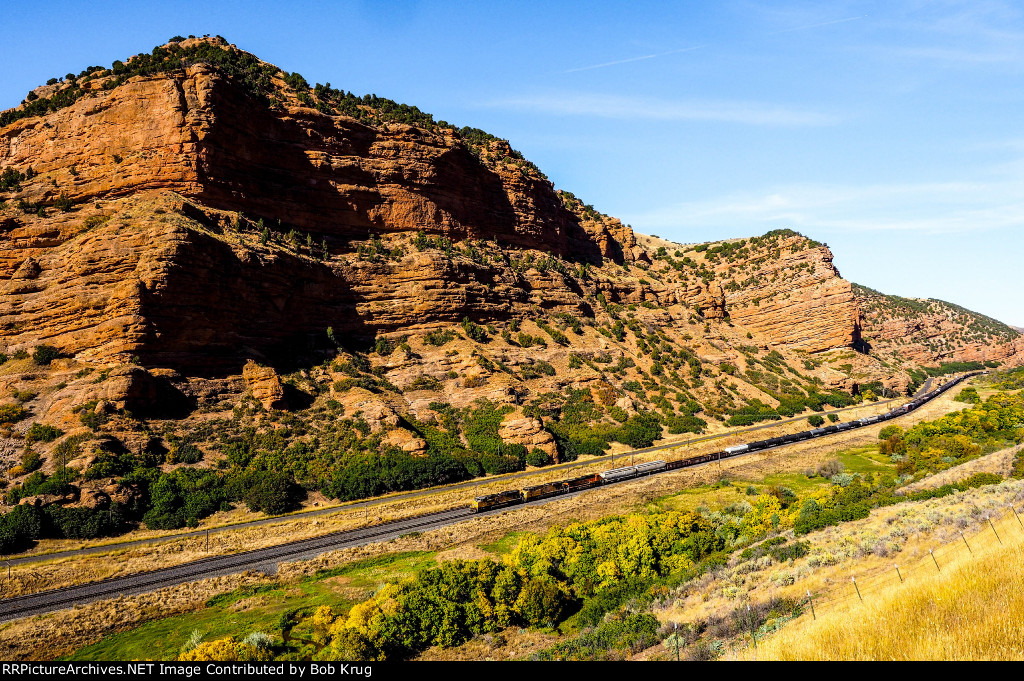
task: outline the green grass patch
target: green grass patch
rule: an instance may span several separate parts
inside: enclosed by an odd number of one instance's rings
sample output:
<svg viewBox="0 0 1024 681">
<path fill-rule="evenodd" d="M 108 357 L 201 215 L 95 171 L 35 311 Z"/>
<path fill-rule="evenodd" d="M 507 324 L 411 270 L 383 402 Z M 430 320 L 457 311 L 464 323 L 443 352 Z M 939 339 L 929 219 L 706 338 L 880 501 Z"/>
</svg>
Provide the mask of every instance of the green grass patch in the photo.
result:
<svg viewBox="0 0 1024 681">
<path fill-rule="evenodd" d="M 829 483 L 826 479 L 817 476 L 809 478 L 801 472 L 791 472 L 787 473 L 779 473 L 766 476 L 759 484 L 765 488 L 773 486 L 785 487 L 791 489 L 797 496 L 802 497 L 810 493 L 816 488 Z M 755 487 L 759 486 L 755 482 Z"/>
<path fill-rule="evenodd" d="M 844 466 L 846 472 L 867 474 L 871 473 L 890 472 L 895 468 L 889 456 L 880 454 L 877 445 L 873 444 L 838 452 L 837 457 Z"/>
<path fill-rule="evenodd" d="M 411 551 L 367 558 L 333 569 L 320 571 L 312 577 L 305 579 L 302 584 L 315 583 L 331 577 L 345 577 L 351 580 L 346 582 L 349 586 L 358 587 L 373 588 L 386 581 L 394 581 L 413 574 L 418 571 L 430 567 L 436 567 L 435 552 Z"/>
<path fill-rule="evenodd" d="M 434 552 L 406 552 L 368 558 L 306 578 L 296 583 L 274 583 L 247 587 L 215 596 L 200 610 L 151 621 L 130 630 L 106 636 L 99 642 L 82 648 L 63 659 L 78 661 L 111 660 L 173 660 L 194 629 L 200 631 L 205 641 L 231 636 L 242 637 L 257 631 L 280 637 L 283 623 L 288 620 L 297 623 L 291 631 L 291 639 L 301 641 L 306 633 L 301 619 L 322 605 L 328 605 L 340 614 L 367 597 L 383 582 L 399 580 L 436 564 Z"/>
<path fill-rule="evenodd" d="M 798 497 L 803 498 L 820 486 L 830 484 L 828 480 L 819 476 L 807 477 L 802 471 L 769 474 L 762 478 L 737 478 L 729 487 L 717 484 L 688 488 L 655 500 L 656 507 L 662 510 L 691 511 L 703 506 L 711 510 L 719 510 L 749 496 L 745 493 L 749 486 L 753 486 L 759 494 L 773 486 L 790 488 Z M 837 452 L 832 456 L 843 464 L 845 472 L 866 474 L 892 471 L 894 467 L 888 456 L 879 454 L 877 445 L 873 444 Z"/>
<path fill-rule="evenodd" d="M 695 510 L 700 507 L 705 507 L 711 510 L 718 510 L 722 508 L 745 498 L 744 494 L 746 483 L 739 481 L 735 481 L 730 485 L 713 484 L 684 489 L 676 493 L 655 499 L 653 503 L 661 510 L 686 512 Z"/>
<path fill-rule="evenodd" d="M 483 544 L 477 546 L 484 551 L 497 555 L 504 555 L 512 551 L 522 538 L 533 534 L 529 532 L 517 531 L 508 534 L 494 542 Z"/>
</svg>

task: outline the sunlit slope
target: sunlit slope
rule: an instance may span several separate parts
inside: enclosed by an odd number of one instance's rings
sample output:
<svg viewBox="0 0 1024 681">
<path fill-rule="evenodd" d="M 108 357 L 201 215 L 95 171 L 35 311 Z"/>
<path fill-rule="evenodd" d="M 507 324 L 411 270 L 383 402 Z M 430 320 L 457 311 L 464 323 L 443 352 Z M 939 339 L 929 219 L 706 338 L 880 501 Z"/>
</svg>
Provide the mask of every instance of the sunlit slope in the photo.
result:
<svg viewBox="0 0 1024 681">
<path fill-rule="evenodd" d="M 1024 548 L 1021 532 L 1013 515 L 1009 514 L 999 526 L 1004 546 L 993 533 L 972 538 L 973 554 L 964 552 L 956 561 L 931 575 L 920 575 L 867 597 L 864 603 L 850 602 L 847 606 L 819 614 L 817 621 L 807 617 L 759 644 L 758 651 L 749 650 L 747 658 L 784 660 L 1024 660 Z"/>
</svg>

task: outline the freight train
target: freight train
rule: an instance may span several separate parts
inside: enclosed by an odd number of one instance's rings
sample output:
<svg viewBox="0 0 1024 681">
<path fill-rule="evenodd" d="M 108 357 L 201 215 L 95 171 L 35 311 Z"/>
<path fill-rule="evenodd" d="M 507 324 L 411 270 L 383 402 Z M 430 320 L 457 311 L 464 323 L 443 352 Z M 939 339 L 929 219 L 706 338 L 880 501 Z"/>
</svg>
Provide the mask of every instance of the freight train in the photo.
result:
<svg viewBox="0 0 1024 681">
<path fill-rule="evenodd" d="M 883 414 L 748 443 L 727 447 L 720 451 L 691 458 L 668 462 L 661 460 L 643 463 L 570 479 L 547 483 L 475 498 L 471 505 L 473 512 L 486 511 L 566 494 L 686 467 L 696 466 L 726 458 L 742 455 L 866 426 L 906 415 L 963 381 L 984 372 L 974 372 L 955 379 L 941 386 Z"/>
</svg>

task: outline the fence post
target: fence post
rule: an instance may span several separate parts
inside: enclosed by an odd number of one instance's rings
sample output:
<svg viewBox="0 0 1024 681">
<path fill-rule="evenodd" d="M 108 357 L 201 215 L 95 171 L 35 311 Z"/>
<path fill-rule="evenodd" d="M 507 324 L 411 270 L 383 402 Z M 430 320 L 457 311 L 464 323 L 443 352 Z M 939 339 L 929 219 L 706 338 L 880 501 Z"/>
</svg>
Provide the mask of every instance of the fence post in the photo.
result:
<svg viewBox="0 0 1024 681">
<path fill-rule="evenodd" d="M 969 552 L 973 554 L 973 551 L 969 545 L 962 531 L 959 532 L 963 540 L 969 551 Z"/>
<path fill-rule="evenodd" d="M 937 571 L 941 572 L 941 568 L 939 566 L 932 550 L 933 549 L 929 549 L 929 553 L 933 559 L 933 561 L 936 565 Z"/>
<path fill-rule="evenodd" d="M 812 619 L 816 621 L 816 614 L 814 609 L 813 600 L 813 599 L 808 589 L 806 593 L 809 601 L 810 607 L 812 611 Z"/>
<path fill-rule="evenodd" d="M 863 599 L 860 591 L 859 590 L 859 586 L 857 585 L 855 577 L 851 577 L 851 579 L 854 585 L 857 592 L 857 594 L 861 602 L 863 602 Z"/>
<path fill-rule="evenodd" d="M 1011 509 L 1017 519 L 1022 531 L 1024 531 L 1024 522 L 1022 522 L 1020 517 L 1017 513 L 1017 512 L 1015 508 L 1011 503 Z"/>
<path fill-rule="evenodd" d="M 756 654 L 757 647 L 756 632 L 754 625 L 754 621 L 749 604 L 747 604 L 748 619 L 751 631 L 755 653 Z"/>
<path fill-rule="evenodd" d="M 903 583 L 904 581 L 900 572 L 897 564 L 894 563 L 894 567 L 900 580 L 900 583 Z"/>
<path fill-rule="evenodd" d="M 1002 544 L 1001 538 L 999 536 L 995 528 L 990 514 L 988 518 L 990 525 L 1000 544 Z"/>
</svg>

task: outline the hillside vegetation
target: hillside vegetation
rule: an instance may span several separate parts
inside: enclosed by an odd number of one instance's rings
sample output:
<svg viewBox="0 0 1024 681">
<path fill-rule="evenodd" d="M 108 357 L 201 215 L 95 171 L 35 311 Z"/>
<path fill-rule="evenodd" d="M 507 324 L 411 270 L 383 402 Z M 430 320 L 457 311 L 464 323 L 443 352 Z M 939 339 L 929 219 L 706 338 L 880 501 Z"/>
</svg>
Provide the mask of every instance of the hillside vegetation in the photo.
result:
<svg viewBox="0 0 1024 681">
<path fill-rule="evenodd" d="M 836 409 L 868 402 L 887 392 L 880 381 L 860 383 L 854 391 L 829 382 L 834 374 L 806 352 L 768 344 L 708 308 L 670 298 L 616 304 L 598 292 L 583 311 L 546 310 L 538 300 L 533 318 L 478 323 L 468 319 L 428 331 L 379 335 L 370 348 L 349 348 L 328 327 L 322 337 L 332 347 L 307 360 L 311 366 L 266 380 L 281 393 L 270 409 L 254 397 L 255 383 L 242 393 L 219 382 L 193 393 L 203 382 L 180 380 L 166 392 L 180 404 L 195 400 L 183 418 L 162 417 L 126 401 L 121 409 L 104 397 L 130 375 L 157 383 L 138 368 L 99 367 L 46 345 L 0 357 L 0 377 L 12 398 L 0 407 L 0 435 L 10 438 L 1 485 L 8 508 L 23 502 L 31 507 L 5 510 L 0 551 L 7 553 L 28 549 L 39 539 L 88 539 L 121 534 L 140 526 L 156 531 L 195 527 L 212 515 L 242 504 L 253 512 L 279 514 L 299 508 L 313 493 L 344 501 L 528 469 L 650 445 L 667 437 L 718 431 L 808 413 L 839 419 Z M 655 250 L 651 264 L 583 267 L 551 255 L 468 240 L 460 244 L 422 234 L 368 240 L 349 253 L 331 255 L 334 265 L 390 267 L 408 258 L 427 256 L 459 266 L 493 266 L 513 277 L 588 282 L 624 289 L 636 278 L 646 287 L 701 287 L 707 278 L 724 277 L 727 286 L 745 276 L 804 282 L 821 247 L 793 232 L 777 231 L 750 240 Z M 217 233 L 181 213 L 145 209 L 148 220 L 178 224 L 269 256 L 289 252 L 313 262 L 323 254 L 299 240 L 271 233 L 235 213 L 228 223 L 238 228 Z M 775 252 L 784 251 L 794 262 L 777 260 Z"/>
<path fill-rule="evenodd" d="M 159 532 L 197 526 L 236 507 L 274 516 L 327 500 L 347 501 L 586 459 L 691 434 L 713 433 L 802 415 L 816 425 L 844 419 L 843 408 L 912 393 L 927 376 L 998 364 L 946 358 L 935 366 L 868 353 L 862 341 L 855 292 L 838 274 L 827 246 L 786 228 L 743 239 L 686 245 L 641 235 L 550 182 L 506 142 L 475 128 L 451 126 L 409 105 L 307 81 L 216 38 L 177 37 L 149 52 L 53 79 L 0 116 L 4 160 L 0 181 L 0 279 L 11 304 L 0 311 L 0 488 L 3 492 L 0 552 L 24 551 L 40 540 L 93 540 L 142 528 Z M 1005 339 L 994 325 L 961 310 L 946 316 L 959 334 L 951 344 Z M 207 176 L 193 177 L 196 148 L 172 141 L 200 134 L 187 127 L 208 118 L 224 121 L 207 135 Z M 178 123 L 178 100 L 160 95 L 194 87 L 209 93 Z M 911 302 L 884 297 L 888 317 L 934 313 Z M 140 142 L 153 143 L 177 160 L 158 165 L 137 150 Z M 226 136 L 248 111 L 267 128 L 240 127 L 246 143 Z M 277 143 L 294 149 L 293 165 L 280 168 Z M 155 123 L 168 124 L 167 137 L 151 139 Z M 137 310 L 123 324 L 112 319 L 117 310 Z M 494 194 L 459 194 L 478 184 Z M 232 157 L 238 147 L 266 156 Z M 104 143 L 112 129 L 133 131 Z"/>
<path fill-rule="evenodd" d="M 691 659 L 714 659 L 743 644 L 752 630 L 761 639 L 807 614 L 806 587 L 813 589 L 819 615 L 837 610 L 846 601 L 833 585 L 836 575 L 853 568 L 860 576 L 881 569 L 888 580 L 894 555 L 915 580 L 927 571 L 907 568 L 906 561 L 924 563 L 920 548 L 940 545 L 939 558 L 945 566 L 959 548 L 959 529 L 966 530 L 977 548 L 988 515 L 1019 499 L 1021 483 L 983 472 L 936 488 L 898 495 L 904 483 L 975 458 L 1000 443 L 1024 440 L 1020 428 L 1003 428 L 1001 418 L 1017 419 L 1018 395 L 996 392 L 977 405 L 900 432 L 916 453 L 942 449 L 949 461 L 924 457 L 911 473 L 896 470 L 910 456 L 890 453 L 893 433 L 883 433 L 876 453 L 846 472 L 838 460 L 805 472 L 793 487 L 765 482 L 745 486 L 723 480 L 710 491 L 726 496 L 716 509 L 658 510 L 649 506 L 632 513 L 554 527 L 542 535 L 517 533 L 485 548 L 494 557 L 420 564 L 415 572 L 385 584 L 363 599 L 318 606 L 306 602 L 289 620 L 270 627 L 266 617 L 243 630 L 226 628 L 215 613 L 217 636 L 200 636 L 182 648 L 182 659 L 298 659 L 403 659 L 432 650 L 455 650 L 508 636 L 510 629 L 536 630 L 548 643 L 529 654 L 534 659 L 620 659 L 660 645 L 670 633 L 682 631 L 681 655 Z M 312 585 L 331 578 L 337 571 L 314 575 Z M 300 643 L 288 632 L 295 627 L 307 633 Z M 875 602 L 879 589 L 865 584 Z M 117 639 L 124 645 L 135 638 L 126 634 Z"/>
<path fill-rule="evenodd" d="M 1002 545 L 992 533 L 972 539 L 974 553 L 961 552 L 957 561 L 927 575 L 919 575 L 903 584 L 893 584 L 882 591 L 873 593 L 867 601 L 819 613 L 816 620 L 804 620 L 759 643 L 756 653 L 749 649 L 745 656 L 763 660 L 1024 660 L 1024 639 L 1019 635 L 1024 626 L 1024 590 L 1018 588 L 1024 569 L 1024 547 L 1017 532 Z"/>
</svg>

